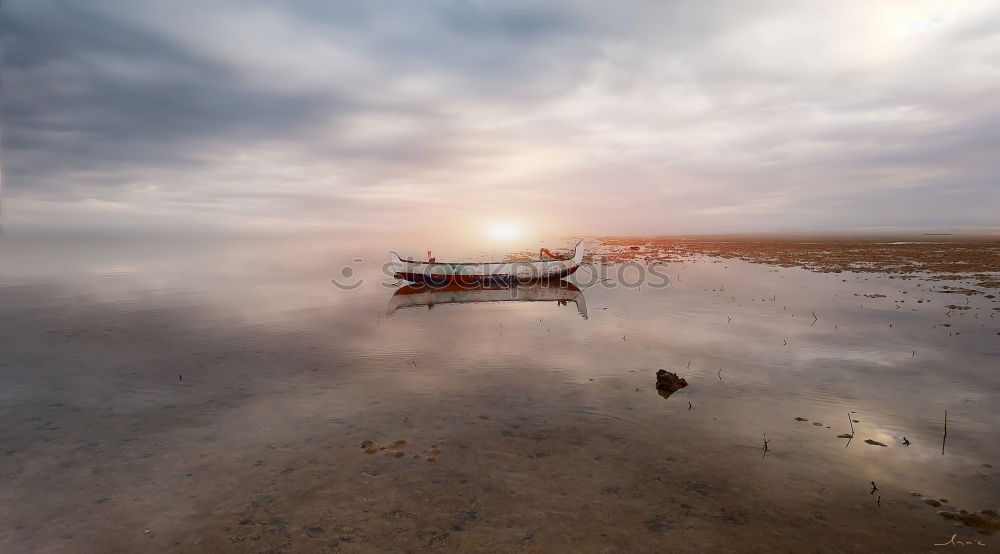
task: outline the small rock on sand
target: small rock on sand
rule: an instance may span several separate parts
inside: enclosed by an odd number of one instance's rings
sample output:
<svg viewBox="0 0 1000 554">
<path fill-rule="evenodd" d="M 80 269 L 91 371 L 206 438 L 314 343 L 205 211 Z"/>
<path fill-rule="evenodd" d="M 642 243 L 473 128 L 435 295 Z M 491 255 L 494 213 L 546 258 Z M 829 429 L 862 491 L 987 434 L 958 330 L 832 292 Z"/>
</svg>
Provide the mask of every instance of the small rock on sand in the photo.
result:
<svg viewBox="0 0 1000 554">
<path fill-rule="evenodd" d="M 853 436 L 852 434 L 845 434 L 847 433 L 838 435 L 838 438 L 845 438 L 849 439 L 854 437 Z"/>
<path fill-rule="evenodd" d="M 864 442 L 868 444 L 873 445 L 885 447 L 887 447 L 887 445 L 883 443 L 870 439 L 866 439 Z"/>
<path fill-rule="evenodd" d="M 940 507 L 941 503 L 939 501 L 932 499 L 924 499 L 924 502 L 932 506 L 936 507 Z"/>
<path fill-rule="evenodd" d="M 800 417 L 796 417 L 795 420 L 801 422 L 808 421 L 808 419 L 806 418 Z"/>
<path fill-rule="evenodd" d="M 685 379 L 679 377 L 674 373 L 659 369 L 656 373 L 656 389 L 668 393 L 673 393 L 682 388 L 686 387 L 688 384 Z"/>
</svg>

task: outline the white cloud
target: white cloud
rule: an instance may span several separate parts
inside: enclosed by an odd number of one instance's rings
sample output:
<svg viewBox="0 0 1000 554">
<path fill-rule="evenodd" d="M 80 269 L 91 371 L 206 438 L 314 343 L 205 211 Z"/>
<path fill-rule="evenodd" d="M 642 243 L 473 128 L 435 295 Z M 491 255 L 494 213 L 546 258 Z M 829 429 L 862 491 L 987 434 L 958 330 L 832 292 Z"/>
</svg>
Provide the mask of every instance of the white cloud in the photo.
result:
<svg viewBox="0 0 1000 554">
<path fill-rule="evenodd" d="M 4 128 L 8 208 L 25 221 L 77 210 L 87 198 L 160 218 L 354 225 L 400 225 L 398 214 L 418 210 L 437 221 L 486 210 L 551 218 L 552 229 L 609 232 L 686 232 L 931 224 L 990 225 L 999 206 L 996 153 L 1000 144 L 1000 18 L 994 2 L 904 2 L 631 3 L 571 2 L 557 4 L 475 2 L 330 4 L 323 2 L 171 3 L 98 2 L 69 13 L 48 2 L 16 3 L 7 9 Z M 950 198 L 960 189 L 969 209 Z M 879 205 L 893 203 L 891 218 Z"/>
</svg>

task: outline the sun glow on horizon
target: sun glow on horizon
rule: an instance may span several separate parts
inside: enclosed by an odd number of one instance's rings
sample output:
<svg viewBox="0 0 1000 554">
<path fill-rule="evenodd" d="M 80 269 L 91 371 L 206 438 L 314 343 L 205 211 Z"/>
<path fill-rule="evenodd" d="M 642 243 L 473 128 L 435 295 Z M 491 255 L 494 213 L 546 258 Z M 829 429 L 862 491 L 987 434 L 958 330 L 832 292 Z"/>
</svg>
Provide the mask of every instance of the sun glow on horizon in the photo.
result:
<svg viewBox="0 0 1000 554">
<path fill-rule="evenodd" d="M 517 225 L 509 222 L 500 222 L 490 226 L 490 235 L 497 239 L 509 239 L 514 238 L 520 235 L 520 230 Z"/>
</svg>

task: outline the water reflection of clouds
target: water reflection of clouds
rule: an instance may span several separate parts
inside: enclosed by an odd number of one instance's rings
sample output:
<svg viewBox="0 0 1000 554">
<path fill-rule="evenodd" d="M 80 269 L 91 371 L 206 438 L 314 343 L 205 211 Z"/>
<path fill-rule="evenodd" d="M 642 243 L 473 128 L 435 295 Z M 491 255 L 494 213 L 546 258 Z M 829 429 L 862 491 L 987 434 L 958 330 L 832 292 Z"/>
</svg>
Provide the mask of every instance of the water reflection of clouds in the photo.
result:
<svg viewBox="0 0 1000 554">
<path fill-rule="evenodd" d="M 969 491 L 967 479 L 975 462 L 997 457 L 997 446 L 989 440 L 998 420 L 998 386 L 992 378 L 988 330 L 957 319 L 958 337 L 931 325 L 939 319 L 937 308 L 910 312 L 872 306 L 856 310 L 853 292 L 870 293 L 900 286 L 898 282 L 847 282 L 799 270 L 769 271 L 768 267 L 743 264 L 682 264 L 683 279 L 667 290 L 588 288 L 589 321 L 583 321 L 575 309 L 544 302 L 471 302 L 463 306 L 400 310 L 393 318 L 384 318 L 387 296 L 374 263 L 359 270 L 369 283 L 353 292 L 330 287 L 324 275 L 339 262 L 335 253 L 303 261 L 300 256 L 322 250 L 305 248 L 270 255 L 234 250 L 227 257 L 162 260 L 134 264 L 135 274 L 112 280 L 70 278 L 56 294 L 38 294 L 78 314 L 82 302 L 90 320 L 74 318 L 70 325 L 134 326 L 137 334 L 121 342 L 47 344 L 37 336 L 18 347 L 26 356 L 42 352 L 57 367 L 92 347 L 112 366 L 153 364 L 143 371 L 174 373 L 174 367 L 207 366 L 184 376 L 186 381 L 209 380 L 231 388 L 246 375 L 255 397 L 238 400 L 218 398 L 229 406 L 224 425 L 237 428 L 243 415 L 262 423 L 261 413 L 277 414 L 271 426 L 280 427 L 321 411 L 319 398 L 305 410 L 304 399 L 314 394 L 330 402 L 338 418 L 370 412 L 372 425 L 390 425 L 383 412 L 417 413 L 440 418 L 445 433 L 453 432 L 481 402 L 509 402 L 510 417 L 545 417 L 584 424 L 609 421 L 654 429 L 667 418 L 684 423 L 662 431 L 664 439 L 697 446 L 703 454 L 724 455 L 733 443 L 753 447 L 763 431 L 772 439 L 775 459 L 793 455 L 813 465 L 813 479 L 836 463 L 845 472 L 873 472 L 881 479 L 917 480 L 925 469 L 956 489 Z M 115 376 L 79 375 L 65 380 L 77 393 L 96 394 L 123 386 Z M 679 373 L 691 384 L 665 402 L 654 391 L 654 372 L 661 368 Z M 955 421 L 954 443 L 945 458 L 938 453 L 938 414 L 947 408 Z M 836 435 L 847 431 L 846 412 L 858 411 L 858 433 L 848 449 Z M 4 316 L 16 318 L 27 300 L 3 297 Z M 888 449 L 865 444 L 866 437 L 888 444 Z M 905 449 L 897 443 L 903 434 L 914 443 Z M 802 415 L 811 421 L 799 426 L 792 418 Z M 158 399 L 157 390 L 142 393 Z M 821 318 L 813 325 L 812 310 Z"/>
</svg>

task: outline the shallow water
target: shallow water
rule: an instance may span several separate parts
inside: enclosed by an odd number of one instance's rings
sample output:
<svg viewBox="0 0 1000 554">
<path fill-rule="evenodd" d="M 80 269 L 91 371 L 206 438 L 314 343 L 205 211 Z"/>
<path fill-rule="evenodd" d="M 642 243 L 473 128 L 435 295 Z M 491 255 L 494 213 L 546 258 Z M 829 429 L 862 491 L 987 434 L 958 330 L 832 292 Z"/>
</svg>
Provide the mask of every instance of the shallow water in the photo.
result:
<svg viewBox="0 0 1000 554">
<path fill-rule="evenodd" d="M 938 292 L 942 283 L 867 274 L 821 273 L 698 256 L 663 268 L 671 283 L 666 288 L 590 286 L 583 291 L 586 319 L 575 301 L 437 303 L 391 309 L 394 289 L 379 285 L 386 246 L 330 240 L 53 240 L 0 236 L 0 460 L 0 552 L 485 550 L 494 551 L 776 551 L 933 550 L 953 534 L 997 546 L 999 539 L 937 516 L 937 510 L 998 508 L 1000 320 L 995 299 L 963 296 Z M 690 385 L 665 399 L 655 391 L 655 371 L 661 368 L 680 374 Z M 328 281 L 337 274 L 360 287 L 342 291 Z M 388 448 L 371 455 L 359 447 L 366 439 Z M 949 429 L 942 456 L 944 410 Z M 939 509 L 923 499 L 948 499 Z"/>
</svg>

